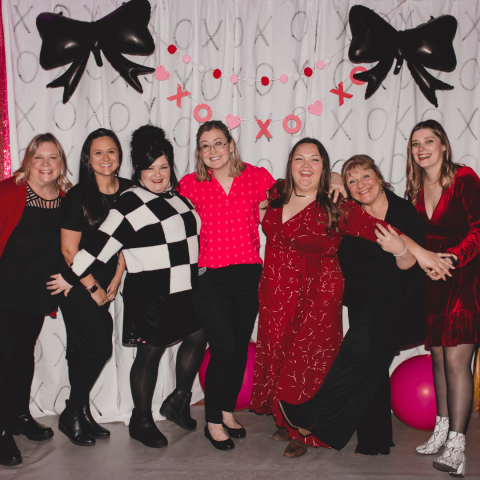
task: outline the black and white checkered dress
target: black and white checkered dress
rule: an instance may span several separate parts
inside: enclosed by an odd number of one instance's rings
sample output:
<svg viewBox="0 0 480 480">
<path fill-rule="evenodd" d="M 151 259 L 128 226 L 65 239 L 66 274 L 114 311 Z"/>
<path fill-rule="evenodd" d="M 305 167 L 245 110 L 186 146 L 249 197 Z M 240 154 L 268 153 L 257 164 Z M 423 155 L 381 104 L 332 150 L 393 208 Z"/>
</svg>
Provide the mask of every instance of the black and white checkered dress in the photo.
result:
<svg viewBox="0 0 480 480">
<path fill-rule="evenodd" d="M 155 194 L 144 188 L 135 186 L 125 191 L 117 200 L 106 219 L 83 250 L 75 256 L 71 271 L 63 277 L 70 283 L 72 276 L 78 278 L 93 273 L 121 250 L 125 258 L 127 270 L 123 293 L 124 305 L 123 344 L 128 345 L 144 344 L 154 346 L 163 346 L 173 343 L 203 327 L 193 307 L 192 296 L 198 281 L 198 265 L 200 218 L 187 200 L 176 192 L 167 192 Z"/>
</svg>

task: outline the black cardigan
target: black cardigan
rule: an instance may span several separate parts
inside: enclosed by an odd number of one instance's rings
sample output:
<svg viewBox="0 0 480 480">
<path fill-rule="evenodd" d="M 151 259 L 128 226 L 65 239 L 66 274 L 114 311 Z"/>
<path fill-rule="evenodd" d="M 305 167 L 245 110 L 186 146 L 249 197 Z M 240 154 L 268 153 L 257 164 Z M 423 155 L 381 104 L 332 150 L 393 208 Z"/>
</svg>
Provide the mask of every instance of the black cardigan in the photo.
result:
<svg viewBox="0 0 480 480">
<path fill-rule="evenodd" d="M 406 270 L 402 270 L 397 267 L 395 258 L 392 254 L 385 252 L 378 246 L 374 262 L 374 273 L 371 318 L 369 328 L 369 334 L 372 350 L 396 350 L 403 346 L 417 343 L 425 339 L 425 318 L 423 307 L 425 296 L 425 274 L 417 264 Z M 385 221 L 398 229 L 423 247 L 424 241 L 424 229 L 421 219 L 413 205 L 406 200 L 399 197 L 389 190 L 385 189 L 387 197 L 389 203 Z M 341 265 L 345 269 L 352 260 L 354 242 L 367 242 L 363 239 L 352 237 L 344 237 L 338 253 Z M 348 307 L 349 301 L 349 292 L 355 289 L 355 285 L 358 280 L 347 275 L 345 279 L 346 287 L 344 305 Z"/>
</svg>

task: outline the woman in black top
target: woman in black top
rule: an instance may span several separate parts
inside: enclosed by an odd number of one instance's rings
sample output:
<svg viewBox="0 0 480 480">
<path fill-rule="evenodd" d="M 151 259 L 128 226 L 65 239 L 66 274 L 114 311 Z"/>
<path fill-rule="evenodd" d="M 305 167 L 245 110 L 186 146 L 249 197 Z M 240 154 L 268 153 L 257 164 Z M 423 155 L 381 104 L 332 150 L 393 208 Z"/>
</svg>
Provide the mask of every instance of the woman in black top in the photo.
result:
<svg viewBox="0 0 480 480">
<path fill-rule="evenodd" d="M 193 431 L 197 423 L 190 415 L 191 388 L 205 352 L 206 336 L 193 306 L 192 295 L 198 284 L 198 264 L 200 219 L 190 203 L 176 191 L 177 181 L 175 173 L 173 148 L 160 128 L 149 125 L 138 128 L 132 135 L 131 148 L 134 186 L 120 197 L 106 219 L 84 248 L 75 257 L 71 269 L 57 276 L 57 285 L 62 289 L 74 284 L 105 265 L 122 249 L 128 269 L 123 290 L 124 308 L 123 345 L 137 347 L 135 359 L 131 369 L 130 378 L 134 407 L 129 427 L 130 436 L 149 447 L 158 448 L 167 445 L 168 441 L 155 425 L 152 415 L 152 400 L 156 384 L 160 359 L 168 346 L 183 340 L 177 353 L 176 370 L 176 388 L 163 402 L 160 413 L 183 428 Z"/>
<path fill-rule="evenodd" d="M 35 136 L 28 146 L 20 169 L 15 172 L 14 176 L 0 183 L 0 423 L 0 465 L 16 465 L 22 463 L 22 458 L 12 436 L 22 434 L 35 441 L 46 440 L 53 436 L 52 429 L 39 424 L 32 418 L 29 409 L 31 385 L 34 373 L 34 348 L 44 322 L 45 315 L 58 309 L 56 299 L 50 295 L 45 284 L 50 275 L 56 271 L 61 258 L 60 235 L 60 206 L 63 193 L 71 186 L 66 177 L 67 167 L 64 149 L 51 133 Z"/>
<path fill-rule="evenodd" d="M 102 370 L 112 353 L 113 321 L 109 312 L 109 305 L 117 293 L 125 267 L 123 255 L 112 257 L 109 262 L 94 271 L 64 295 L 59 295 L 58 299 L 66 327 L 67 339 L 66 357 L 68 362 L 69 376 L 71 391 L 64 410 L 59 419 L 59 430 L 66 435 L 75 444 L 85 446 L 95 444 L 95 439 L 109 438 L 110 432 L 96 423 L 91 415 L 89 405 L 89 394 Z M 62 207 L 61 234 L 62 252 L 68 265 L 72 263 L 74 256 L 85 245 L 107 216 L 116 199 L 131 186 L 131 181 L 117 177 L 122 161 L 122 151 L 120 143 L 115 133 L 110 130 L 101 128 L 89 134 L 82 147 L 80 162 L 79 183 L 71 189 L 65 198 Z M 54 281 L 49 283 L 49 287 L 55 291 Z"/>
<path fill-rule="evenodd" d="M 423 309 L 425 286 L 424 274 L 399 236 L 378 226 L 385 235 L 379 242 L 383 247 L 387 237 L 401 245 L 396 251 L 404 252 L 394 257 L 375 244 L 359 238 L 350 237 L 343 239 L 338 253 L 345 279 L 344 305 L 348 307 L 350 327 L 342 343 L 338 354 L 324 382 L 314 397 L 305 403 L 298 405 L 281 404 L 287 419 L 293 424 L 310 432 L 332 447 L 339 450 L 347 444 L 356 429 L 358 439 L 357 454 L 362 455 L 388 454 L 393 443 L 392 432 L 389 368 L 396 351 L 402 346 L 424 341 L 425 323 Z M 349 193 L 369 214 L 394 226 L 419 244 L 423 245 L 423 227 L 420 217 L 409 202 L 395 195 L 373 160 L 365 155 L 357 155 L 346 161 L 342 169 L 342 178 Z"/>
</svg>

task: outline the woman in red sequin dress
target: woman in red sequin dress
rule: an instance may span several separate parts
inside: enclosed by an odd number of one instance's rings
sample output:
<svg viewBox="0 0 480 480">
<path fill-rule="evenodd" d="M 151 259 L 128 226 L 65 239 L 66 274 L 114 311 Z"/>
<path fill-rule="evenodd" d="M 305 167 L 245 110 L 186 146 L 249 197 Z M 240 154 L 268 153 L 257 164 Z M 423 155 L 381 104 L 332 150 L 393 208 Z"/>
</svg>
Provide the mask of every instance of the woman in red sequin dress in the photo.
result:
<svg viewBox="0 0 480 480">
<path fill-rule="evenodd" d="M 285 456 L 296 457 L 303 455 L 309 446 L 329 447 L 313 435 L 304 438 L 286 423 L 279 408 L 279 399 L 298 405 L 313 397 L 323 382 L 338 352 L 343 336 L 341 315 L 344 280 L 337 256 L 339 245 L 344 235 L 358 236 L 376 242 L 375 224 L 388 225 L 369 215 L 354 201 L 344 201 L 338 208 L 328 197 L 328 186 L 330 182 L 330 168 L 328 155 L 322 144 L 314 139 L 306 138 L 297 143 L 290 153 L 285 181 L 278 182 L 269 192 L 270 205 L 263 213 L 262 226 L 267 236 L 264 266 L 259 289 L 259 322 L 251 409 L 258 413 L 273 414 L 278 428 L 287 428 L 290 443 L 285 452 Z M 400 255 L 404 247 L 403 242 L 389 251 Z"/>
<path fill-rule="evenodd" d="M 480 287 L 478 283 L 480 269 L 480 179 L 472 169 L 452 162 L 452 153 L 448 138 L 442 126 L 433 119 L 417 124 L 412 131 L 408 146 L 407 175 L 407 194 L 422 218 L 425 228 L 425 248 L 441 255 L 451 255 L 456 268 L 446 281 L 433 281 L 439 278 L 434 274 L 427 278 L 426 307 L 426 345 L 431 347 L 437 407 L 437 424 L 433 435 L 427 442 L 416 449 L 419 454 L 434 454 L 444 445 L 445 452 L 432 463 L 436 468 L 457 473 L 463 477 L 465 465 L 465 435 L 470 415 L 473 395 L 473 383 L 471 364 L 476 345 L 480 339 Z"/>
</svg>

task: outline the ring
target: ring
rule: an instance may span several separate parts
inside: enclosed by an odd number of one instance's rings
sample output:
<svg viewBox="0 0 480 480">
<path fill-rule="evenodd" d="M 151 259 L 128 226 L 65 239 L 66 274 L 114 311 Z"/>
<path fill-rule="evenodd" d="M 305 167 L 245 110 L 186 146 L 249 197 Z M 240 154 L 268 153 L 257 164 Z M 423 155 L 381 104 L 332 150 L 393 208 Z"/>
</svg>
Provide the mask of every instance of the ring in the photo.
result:
<svg viewBox="0 0 480 480">
<path fill-rule="evenodd" d="M 381 240 L 379 239 L 377 239 L 377 242 L 380 246 L 381 244 Z"/>
</svg>

